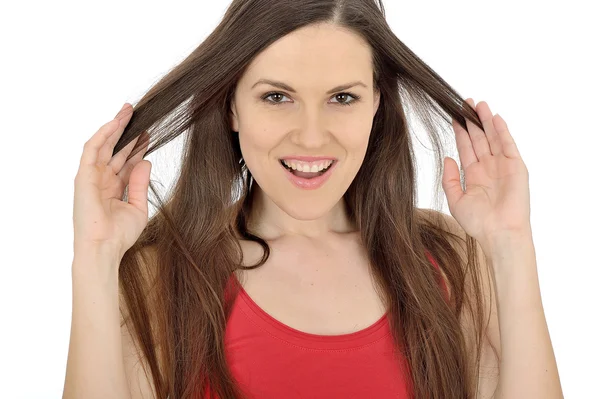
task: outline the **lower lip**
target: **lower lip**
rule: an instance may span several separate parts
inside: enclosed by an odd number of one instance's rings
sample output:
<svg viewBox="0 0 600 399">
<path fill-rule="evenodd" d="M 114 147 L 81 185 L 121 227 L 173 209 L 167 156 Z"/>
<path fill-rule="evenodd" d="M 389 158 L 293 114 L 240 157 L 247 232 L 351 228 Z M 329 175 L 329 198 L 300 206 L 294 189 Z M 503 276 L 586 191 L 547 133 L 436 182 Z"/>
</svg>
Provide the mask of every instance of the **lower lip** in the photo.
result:
<svg viewBox="0 0 600 399">
<path fill-rule="evenodd" d="M 279 162 L 280 165 L 286 174 L 286 176 L 290 182 L 294 184 L 298 188 L 310 190 L 316 189 L 322 186 L 328 179 L 337 165 L 339 161 L 335 161 L 324 174 L 309 179 L 297 176 L 292 173 L 287 169 Z"/>
</svg>

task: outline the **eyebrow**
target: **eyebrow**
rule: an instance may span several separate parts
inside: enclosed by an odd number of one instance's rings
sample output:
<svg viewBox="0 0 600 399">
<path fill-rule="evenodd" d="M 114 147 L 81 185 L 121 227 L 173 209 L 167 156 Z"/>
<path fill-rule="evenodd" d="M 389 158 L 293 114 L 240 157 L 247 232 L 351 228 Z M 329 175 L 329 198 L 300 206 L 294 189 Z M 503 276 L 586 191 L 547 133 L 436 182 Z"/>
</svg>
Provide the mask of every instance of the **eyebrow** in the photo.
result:
<svg viewBox="0 0 600 399">
<path fill-rule="evenodd" d="M 268 84 L 290 92 L 295 93 L 297 92 L 290 86 L 283 82 L 267 79 L 259 79 L 252 87 L 251 89 L 260 84 Z M 331 94 L 340 91 L 359 85 L 363 86 L 366 88 L 368 87 L 361 81 L 355 81 L 335 87 L 328 91 L 327 94 Z"/>
</svg>

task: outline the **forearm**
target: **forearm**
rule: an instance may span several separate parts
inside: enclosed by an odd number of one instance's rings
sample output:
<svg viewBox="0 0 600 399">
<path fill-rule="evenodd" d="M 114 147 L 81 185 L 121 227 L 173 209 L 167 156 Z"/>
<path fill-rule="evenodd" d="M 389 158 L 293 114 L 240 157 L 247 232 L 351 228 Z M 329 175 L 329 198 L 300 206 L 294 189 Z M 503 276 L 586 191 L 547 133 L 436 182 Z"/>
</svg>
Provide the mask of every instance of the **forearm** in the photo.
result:
<svg viewBox="0 0 600 399">
<path fill-rule="evenodd" d="M 111 251 L 88 249 L 76 251 L 72 266 L 72 288 L 73 292 L 71 333 L 63 398 L 129 398 L 130 394 L 123 363 L 118 290 L 118 256 Z"/>
<path fill-rule="evenodd" d="M 500 331 L 501 349 L 500 378 L 495 399 L 556 399 L 563 398 L 557 366 L 543 309 L 538 277 L 534 246 L 531 232 L 518 235 L 509 235 L 495 239 L 489 259 L 493 265 Z"/>
</svg>

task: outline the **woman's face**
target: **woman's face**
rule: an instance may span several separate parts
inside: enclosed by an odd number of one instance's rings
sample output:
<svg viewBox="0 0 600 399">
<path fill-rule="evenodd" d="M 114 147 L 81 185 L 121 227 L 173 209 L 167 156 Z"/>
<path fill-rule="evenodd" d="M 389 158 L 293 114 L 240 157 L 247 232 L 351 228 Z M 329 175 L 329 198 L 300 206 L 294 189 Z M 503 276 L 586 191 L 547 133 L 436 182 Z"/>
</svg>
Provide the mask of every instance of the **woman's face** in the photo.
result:
<svg viewBox="0 0 600 399">
<path fill-rule="evenodd" d="M 298 220 L 313 220 L 323 216 L 338 203 L 355 177 L 364 159 L 375 113 L 379 103 L 379 93 L 374 91 L 371 53 L 367 43 L 355 34 L 332 25 L 321 24 L 302 28 L 278 40 L 256 56 L 238 83 L 232 105 L 232 131 L 238 131 L 243 158 L 255 181 L 270 200 L 289 215 Z M 294 163 L 296 168 L 304 167 L 304 163 L 293 161 L 302 156 L 335 159 L 327 178 L 318 188 L 309 188 L 311 179 L 301 179 L 300 185 L 293 184 L 294 176 L 281 163 L 280 159 L 289 158 L 288 164 Z M 284 88 L 271 84 L 257 82 L 262 79 L 285 83 L 288 87 Z M 326 166 L 326 161 L 318 161 L 308 165 Z M 355 84 L 351 87 L 338 88 L 347 84 Z"/>
</svg>

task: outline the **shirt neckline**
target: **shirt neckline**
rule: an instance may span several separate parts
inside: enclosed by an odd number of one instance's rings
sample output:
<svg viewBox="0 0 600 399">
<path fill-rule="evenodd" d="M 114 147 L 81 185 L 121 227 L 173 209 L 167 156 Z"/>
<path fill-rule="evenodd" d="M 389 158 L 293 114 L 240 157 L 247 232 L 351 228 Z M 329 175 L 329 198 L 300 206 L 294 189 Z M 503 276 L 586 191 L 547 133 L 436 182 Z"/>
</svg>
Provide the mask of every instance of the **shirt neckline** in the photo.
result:
<svg viewBox="0 0 600 399">
<path fill-rule="evenodd" d="M 340 350 L 357 349 L 374 343 L 390 333 L 387 312 L 371 325 L 365 328 L 355 332 L 345 334 L 331 335 L 324 335 L 314 334 L 298 330 L 279 321 L 264 310 L 250 297 L 241 284 L 239 284 L 239 294 L 235 301 L 236 305 L 240 305 L 242 310 L 249 319 L 272 336 L 294 345 L 306 348 L 326 350 Z"/>
</svg>

